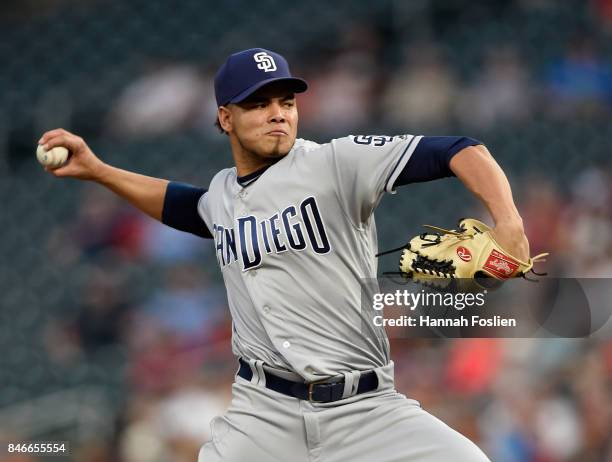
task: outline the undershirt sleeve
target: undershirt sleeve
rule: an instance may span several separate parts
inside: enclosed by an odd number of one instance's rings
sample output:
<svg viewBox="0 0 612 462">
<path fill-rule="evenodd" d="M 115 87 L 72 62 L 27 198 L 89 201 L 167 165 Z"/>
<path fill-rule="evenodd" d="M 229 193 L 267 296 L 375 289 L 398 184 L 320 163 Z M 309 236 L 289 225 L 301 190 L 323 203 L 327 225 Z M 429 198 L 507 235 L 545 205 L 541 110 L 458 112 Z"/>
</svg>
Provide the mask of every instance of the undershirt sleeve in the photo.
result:
<svg viewBox="0 0 612 462">
<path fill-rule="evenodd" d="M 198 212 L 198 203 L 200 199 L 208 190 L 196 187 L 188 184 L 176 182 L 170 182 L 167 187 L 164 202 L 161 222 L 175 229 L 193 234 L 203 238 L 212 238 L 212 234 L 201 217 Z"/>
<path fill-rule="evenodd" d="M 482 145 L 483 143 L 473 138 L 456 136 L 424 136 L 420 141 L 407 163 L 397 178 L 394 186 L 398 186 L 420 182 L 424 182 L 447 177 L 455 176 L 449 166 L 452 157 L 466 147 L 477 145 Z"/>
</svg>

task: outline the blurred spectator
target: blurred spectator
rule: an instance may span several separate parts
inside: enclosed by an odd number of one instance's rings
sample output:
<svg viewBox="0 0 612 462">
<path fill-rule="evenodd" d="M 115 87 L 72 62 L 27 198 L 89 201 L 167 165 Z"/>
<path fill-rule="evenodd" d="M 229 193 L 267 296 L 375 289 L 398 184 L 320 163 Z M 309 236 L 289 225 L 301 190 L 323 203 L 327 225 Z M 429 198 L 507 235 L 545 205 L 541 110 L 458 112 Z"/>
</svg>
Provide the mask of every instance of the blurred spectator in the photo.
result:
<svg viewBox="0 0 612 462">
<path fill-rule="evenodd" d="M 119 272 L 115 270 L 109 270 L 101 268 L 95 268 L 89 277 L 83 292 L 82 305 L 78 312 L 75 325 L 80 345 L 87 352 L 96 350 L 101 347 L 114 345 L 122 342 L 122 336 L 124 332 L 129 312 L 128 294 L 123 283 Z"/>
<path fill-rule="evenodd" d="M 316 130 L 322 134 L 330 136 L 339 135 L 345 135 L 347 130 L 355 131 L 365 126 L 371 120 L 373 108 L 372 98 L 374 85 L 377 77 L 374 57 L 366 52 L 358 51 L 350 51 L 341 53 L 309 79 L 309 91 L 299 97 L 300 105 L 300 113 L 306 129 Z"/>
<path fill-rule="evenodd" d="M 577 173 L 571 185 L 571 191 L 576 202 L 575 206 L 583 209 L 587 209 L 599 214 L 608 215 L 612 215 L 612 187 L 610 186 L 612 178 L 609 171 L 603 166 L 601 167 L 590 167 L 578 172 Z"/>
<path fill-rule="evenodd" d="M 577 365 L 577 370 L 573 378 L 574 391 L 577 395 L 576 404 L 580 410 L 582 419 L 580 423 L 581 431 L 585 435 L 582 447 L 582 460 L 606 460 L 604 455 L 612 449 L 612 442 L 610 429 L 612 428 L 612 397 L 609 386 L 610 382 L 610 376 L 607 372 L 603 354 L 603 347 L 595 346 L 585 352 Z"/>
<path fill-rule="evenodd" d="M 474 395 L 487 392 L 497 375 L 499 369 L 501 353 L 499 349 L 500 342 L 496 339 L 475 339 L 460 339 L 452 343 L 449 356 L 446 365 L 446 377 L 450 389 L 464 396 Z"/>
<path fill-rule="evenodd" d="M 602 56 L 594 40 L 588 37 L 576 36 L 568 45 L 564 56 L 555 61 L 549 66 L 546 85 L 549 96 L 548 104 L 553 114 L 563 117 L 574 119 L 578 117 L 593 117 L 608 114 L 612 103 L 612 72 L 609 61 Z"/>
<path fill-rule="evenodd" d="M 122 273 L 120 269 L 106 267 L 102 265 L 81 269 L 85 275 L 85 281 L 78 297 L 79 304 L 73 319 L 54 319 L 47 324 L 44 339 L 44 343 L 48 356 L 54 363 L 67 365 L 77 360 L 91 361 L 91 357 L 106 347 L 113 347 L 124 342 L 124 336 L 131 308 L 130 301 L 131 292 L 126 290 L 127 286 Z M 80 357 L 85 354 L 85 358 Z"/>
<path fill-rule="evenodd" d="M 429 409 L 442 406 L 447 398 L 447 394 L 441 394 L 437 384 L 444 383 L 445 351 L 441 342 L 433 342 L 428 339 L 392 339 L 392 350 L 394 355 L 395 369 L 395 383 L 397 389 L 420 402 L 424 408 Z"/>
<path fill-rule="evenodd" d="M 98 185 L 87 184 L 83 187 L 74 222 L 57 229 L 51 235 L 48 245 L 51 256 L 60 263 L 67 264 L 81 257 L 85 259 L 97 257 L 106 254 L 113 253 L 129 259 L 138 257 L 141 249 L 142 220 L 138 211 Z"/>
<path fill-rule="evenodd" d="M 550 252 L 553 256 L 559 251 L 565 251 L 568 239 L 570 230 L 560 225 L 566 208 L 566 203 L 556 185 L 549 179 L 538 176 L 528 175 L 521 183 L 527 186 L 522 190 L 525 194 L 518 206 L 525 225 L 525 231 L 529 241 L 531 253 L 535 254 L 543 252 Z"/>
<path fill-rule="evenodd" d="M 140 313 L 147 317 L 157 324 L 161 330 L 177 337 L 186 342 L 206 342 L 207 333 L 213 330 L 218 322 L 224 317 L 226 305 L 225 298 L 225 292 L 220 288 L 210 284 L 204 272 L 195 265 L 185 263 L 167 268 L 165 280 L 160 288 L 152 294 L 151 299 L 146 301 Z"/>
<path fill-rule="evenodd" d="M 211 438 L 210 423 L 212 419 L 223 414 L 229 403 L 230 396 L 227 392 L 230 386 L 231 375 L 223 375 L 224 380 L 210 381 L 195 367 L 190 374 L 183 376 L 182 381 L 176 383 L 173 389 L 160 396 L 141 394 L 134 397 L 126 411 L 127 423 L 119 444 L 124 462 L 164 462 L 168 460 L 179 462 L 191 462 L 196 460 L 201 445 Z"/>
<path fill-rule="evenodd" d="M 152 69 L 128 85 L 118 99 L 109 114 L 108 124 L 110 132 L 116 135 L 126 137 L 142 137 L 168 134 L 197 126 L 212 127 L 216 113 L 212 91 L 212 81 L 202 75 L 194 65 L 187 64 L 159 62 L 152 65 Z"/>
<path fill-rule="evenodd" d="M 595 19 L 599 20 L 602 25 L 608 34 L 612 33 L 612 0 L 591 0 L 594 15 Z"/>
<path fill-rule="evenodd" d="M 571 460 L 577 453 L 583 443 L 583 438 L 580 418 L 570 398 L 551 392 L 546 392 L 538 398 L 534 420 L 534 433 L 539 450 L 548 460 L 555 461 Z"/>
<path fill-rule="evenodd" d="M 205 240 L 192 234 L 178 231 L 162 224 L 142 214 L 142 235 L 141 244 L 144 258 L 148 261 L 166 265 L 176 263 L 202 261 L 203 255 L 210 255 L 212 247 L 209 240 Z"/>
<path fill-rule="evenodd" d="M 489 407 L 480 415 L 481 429 L 483 436 L 483 448 L 492 461 L 499 462 L 531 462 L 540 461 L 531 432 L 524 419 L 525 404 L 518 402 L 514 402 L 508 398 L 503 398 L 498 396 L 491 400 Z"/>
<path fill-rule="evenodd" d="M 355 133 L 364 129 L 372 120 L 374 113 L 374 99 L 381 74 L 380 57 L 381 37 L 371 22 L 348 23 L 342 25 L 338 32 L 339 38 L 330 48 L 331 53 L 323 53 L 318 62 L 310 66 L 305 75 L 310 87 L 307 92 L 298 96 L 301 126 L 307 130 L 315 130 L 325 136 L 345 136 L 348 131 Z"/>
<path fill-rule="evenodd" d="M 612 236 L 610 232 L 612 228 L 611 191 L 608 172 L 601 169 L 591 168 L 583 171 L 578 174 L 571 186 L 572 198 L 571 211 L 564 219 L 568 222 L 564 225 L 567 230 L 572 225 L 572 231 L 569 242 L 573 261 L 573 269 L 576 276 L 587 277 L 610 277 L 612 273 Z"/>
<path fill-rule="evenodd" d="M 480 128 L 487 128 L 505 123 L 522 121 L 531 115 L 533 96 L 528 72 L 517 50 L 508 44 L 507 46 L 491 48 L 486 51 L 485 61 L 474 82 L 463 92 L 457 103 L 456 111 L 459 120 L 469 126 L 474 126 Z"/>
<path fill-rule="evenodd" d="M 201 445 L 212 438 L 210 426 L 213 419 L 222 415 L 230 404 L 231 396 L 228 392 L 231 387 L 231 375 L 222 374 L 230 380 L 204 380 L 200 374 L 194 374 L 191 378 L 182 383 L 171 393 L 159 402 L 159 414 L 160 430 L 175 452 L 183 454 L 186 462 L 193 460 L 197 455 Z"/>
<path fill-rule="evenodd" d="M 194 265 L 184 263 L 166 268 L 166 279 L 160 288 L 154 292 L 132 319 L 129 329 L 130 335 L 129 341 L 131 362 L 130 373 L 134 387 L 143 390 L 166 390 L 183 377 L 193 372 L 209 354 L 218 354 L 229 349 L 229 334 L 226 323 L 229 315 L 227 311 L 224 291 L 218 286 L 210 285 L 204 273 Z M 219 351 L 215 350 L 219 342 L 225 346 Z"/>
<path fill-rule="evenodd" d="M 457 95 L 457 86 L 452 70 L 448 66 L 441 50 L 434 43 L 418 43 L 412 45 L 406 53 L 405 59 L 401 67 L 394 72 L 382 100 L 382 114 L 386 121 L 396 127 L 402 127 L 406 132 L 413 133 L 435 127 L 441 127 L 447 125 L 452 119 L 453 113 L 452 109 Z"/>
<path fill-rule="evenodd" d="M 157 404 L 155 400 L 145 394 L 140 396 L 136 396 L 129 402 L 125 414 L 127 420 L 127 424 L 120 435 L 119 447 L 119 451 L 121 458 L 124 462 L 164 462 L 170 459 L 169 451 L 159 433 L 157 428 L 156 411 Z"/>
</svg>

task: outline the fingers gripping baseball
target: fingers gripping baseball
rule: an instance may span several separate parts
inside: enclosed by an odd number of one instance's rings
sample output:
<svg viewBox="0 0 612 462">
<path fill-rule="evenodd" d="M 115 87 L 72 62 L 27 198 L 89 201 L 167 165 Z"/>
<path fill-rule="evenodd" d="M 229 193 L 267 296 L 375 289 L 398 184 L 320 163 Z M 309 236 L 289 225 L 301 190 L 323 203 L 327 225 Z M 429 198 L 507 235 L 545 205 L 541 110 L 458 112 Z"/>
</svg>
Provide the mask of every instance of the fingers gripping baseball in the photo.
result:
<svg viewBox="0 0 612 462">
<path fill-rule="evenodd" d="M 70 153 L 68 160 L 63 166 L 56 168 L 46 166 L 45 170 L 57 177 L 69 177 L 87 180 L 95 179 L 102 164 L 82 138 L 61 128 L 45 132 L 39 141 L 39 145 L 43 146 L 45 150 L 49 151 L 56 147 L 65 147 Z"/>
</svg>

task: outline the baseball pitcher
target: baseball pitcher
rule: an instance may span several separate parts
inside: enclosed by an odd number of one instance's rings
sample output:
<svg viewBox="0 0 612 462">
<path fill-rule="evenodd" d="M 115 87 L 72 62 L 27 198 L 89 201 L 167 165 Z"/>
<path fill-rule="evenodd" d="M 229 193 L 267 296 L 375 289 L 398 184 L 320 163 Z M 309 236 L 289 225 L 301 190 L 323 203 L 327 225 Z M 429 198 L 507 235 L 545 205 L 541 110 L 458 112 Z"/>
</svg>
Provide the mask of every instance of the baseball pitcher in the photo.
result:
<svg viewBox="0 0 612 462">
<path fill-rule="evenodd" d="M 47 131 L 38 142 L 48 150 L 63 145 L 72 153 L 66 165 L 48 171 L 57 177 L 71 177 L 100 183 L 165 225 L 211 239 L 225 284 L 233 322 L 232 346 L 238 361 L 231 405 L 227 412 L 211 422 L 213 439 L 200 450 L 199 462 L 291 462 L 487 461 L 487 457 L 474 444 L 394 389 L 393 364 L 385 331 L 363 329 L 361 294 L 363 279 L 377 277 L 377 238 L 373 212 L 384 193 L 393 193 L 398 186 L 455 175 L 484 203 L 496 224 L 490 231 L 498 244 L 520 260 L 529 260 L 528 242 L 506 176 L 481 142 L 467 137 L 391 136 L 349 135 L 323 144 L 297 138 L 298 114 L 295 95 L 308 90 L 306 81 L 292 76 L 285 58 L 273 51 L 257 48 L 230 55 L 214 78 L 219 128 L 228 138 L 235 166 L 216 173 L 207 189 L 140 175 L 113 167 L 97 158 L 81 138 L 62 129 Z"/>
</svg>

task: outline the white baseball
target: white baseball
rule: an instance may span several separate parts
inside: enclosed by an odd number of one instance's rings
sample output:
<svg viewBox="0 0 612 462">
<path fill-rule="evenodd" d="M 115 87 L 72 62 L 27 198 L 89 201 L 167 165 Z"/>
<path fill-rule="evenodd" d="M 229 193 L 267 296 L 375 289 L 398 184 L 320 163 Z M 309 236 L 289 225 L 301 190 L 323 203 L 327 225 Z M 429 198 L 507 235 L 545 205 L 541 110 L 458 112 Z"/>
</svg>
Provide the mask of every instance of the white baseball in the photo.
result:
<svg viewBox="0 0 612 462">
<path fill-rule="evenodd" d="M 36 155 L 39 162 L 44 166 L 49 167 L 53 169 L 59 168 L 65 164 L 68 158 L 69 152 L 66 148 L 61 146 L 55 147 L 48 151 L 46 151 L 42 145 L 38 145 L 36 152 Z"/>
</svg>

